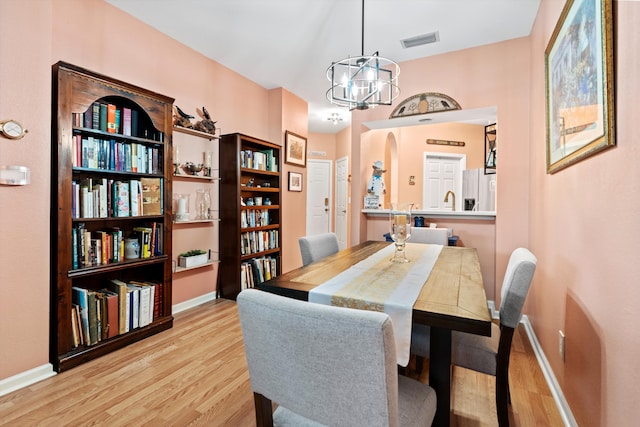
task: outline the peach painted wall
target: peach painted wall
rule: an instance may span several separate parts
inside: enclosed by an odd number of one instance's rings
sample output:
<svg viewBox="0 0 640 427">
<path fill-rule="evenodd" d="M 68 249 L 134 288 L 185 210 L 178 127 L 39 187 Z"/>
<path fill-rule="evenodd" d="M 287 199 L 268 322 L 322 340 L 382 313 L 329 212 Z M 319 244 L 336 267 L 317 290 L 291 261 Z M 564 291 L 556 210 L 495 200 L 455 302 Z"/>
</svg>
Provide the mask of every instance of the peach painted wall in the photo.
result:
<svg viewBox="0 0 640 427">
<path fill-rule="evenodd" d="M 23 165 L 31 169 L 31 184 L 24 186 L 0 186 L 0 282 L 2 290 L 0 297 L 0 380 L 48 363 L 49 338 L 49 225 L 50 187 L 51 55 L 51 23 L 52 5 L 48 2 L 0 0 L 0 61 L 0 120 L 15 119 L 27 127 L 28 133 L 22 140 L 13 141 L 0 137 L 0 165 Z"/>
<path fill-rule="evenodd" d="M 580 426 L 634 426 L 640 418 L 640 408 L 637 404 L 640 374 L 636 368 L 640 351 L 640 293 L 637 288 L 640 271 L 636 238 L 640 233 L 639 215 L 640 207 L 640 159 L 637 96 L 640 91 L 638 76 L 640 40 L 637 24 L 640 20 L 640 1 L 614 1 L 616 113 L 616 146 L 552 175 L 546 174 L 545 141 L 544 52 L 562 9 L 562 2 L 543 0 L 531 37 L 531 83 L 530 142 L 531 172 L 529 230 L 531 247 L 538 258 L 538 266 L 527 309 L 537 335 Z M 566 334 L 566 360 L 562 361 L 557 351 L 558 329 Z"/>
<path fill-rule="evenodd" d="M 352 186 L 351 182 L 352 170 L 352 146 L 351 141 L 352 131 L 350 126 L 349 126 L 336 134 L 336 154 L 335 156 L 336 160 L 346 158 L 349 170 L 348 173 L 349 175 L 347 193 L 348 197 L 347 206 L 347 218 L 351 218 L 351 213 L 353 209 L 351 201 L 352 195 Z M 351 231 L 352 225 L 351 227 L 352 222 L 347 219 L 347 237 L 346 241 L 347 247 L 352 245 Z"/>
<path fill-rule="evenodd" d="M 306 168 L 294 165 L 285 164 L 283 156 L 282 181 L 282 207 L 281 211 L 282 231 L 282 271 L 287 272 L 302 265 L 302 261 L 299 248 L 298 239 L 306 234 L 306 185 L 303 185 L 303 192 L 288 192 L 288 172 L 297 172 L 303 174 L 303 180 L 306 179 Z M 308 105 L 305 101 L 285 89 L 279 89 L 282 93 L 282 102 L 281 109 L 282 113 L 281 136 L 280 143 L 284 144 L 286 130 L 302 136 L 308 138 Z"/>
<path fill-rule="evenodd" d="M 308 151 L 324 152 L 326 155 L 317 155 L 309 154 L 307 159 L 328 160 L 333 161 L 337 158 L 335 157 L 336 149 L 336 134 L 314 133 L 310 133 L 308 139 Z"/>
</svg>

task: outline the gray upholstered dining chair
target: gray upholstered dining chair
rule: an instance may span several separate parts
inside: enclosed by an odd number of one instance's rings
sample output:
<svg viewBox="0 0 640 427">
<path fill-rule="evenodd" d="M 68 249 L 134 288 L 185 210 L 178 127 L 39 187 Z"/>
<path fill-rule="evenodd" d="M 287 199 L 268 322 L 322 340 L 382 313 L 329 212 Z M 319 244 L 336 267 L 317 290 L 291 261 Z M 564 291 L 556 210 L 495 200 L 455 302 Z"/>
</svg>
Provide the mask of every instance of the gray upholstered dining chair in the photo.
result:
<svg viewBox="0 0 640 427">
<path fill-rule="evenodd" d="M 531 284 L 536 267 L 537 261 L 534 255 L 528 250 L 524 248 L 518 248 L 512 252 L 506 270 L 501 293 L 501 303 L 499 313 L 500 325 L 492 324 L 491 337 L 487 337 L 454 331 L 452 335 L 452 364 L 496 377 L 496 404 L 499 426 L 509 426 L 508 418 L 509 386 L 508 373 L 511 345 L 514 332 L 522 317 L 522 309 Z M 417 356 L 421 363 L 421 357 L 428 357 L 430 349 L 429 343 L 430 337 L 430 330 L 428 326 L 414 324 L 412 328 L 411 353 Z"/>
<path fill-rule="evenodd" d="M 316 235 L 306 236 L 299 238 L 299 243 L 303 264 L 305 266 L 311 263 L 319 260 L 327 256 L 339 252 L 339 246 L 336 233 L 324 233 Z"/>
<path fill-rule="evenodd" d="M 411 232 L 410 242 L 415 243 L 439 244 L 444 246 L 448 245 L 448 228 L 436 228 L 416 227 L 412 227 Z"/>
<path fill-rule="evenodd" d="M 330 425 L 353 426 L 430 426 L 434 417 L 436 408 L 435 391 L 427 385 L 410 378 L 398 375 L 393 328 L 389 317 L 386 313 L 316 304 L 284 297 L 249 288 L 238 295 L 237 300 L 251 385 L 254 395 L 257 426 L 310 426 Z M 272 414 L 272 401 L 279 405 Z"/>
</svg>

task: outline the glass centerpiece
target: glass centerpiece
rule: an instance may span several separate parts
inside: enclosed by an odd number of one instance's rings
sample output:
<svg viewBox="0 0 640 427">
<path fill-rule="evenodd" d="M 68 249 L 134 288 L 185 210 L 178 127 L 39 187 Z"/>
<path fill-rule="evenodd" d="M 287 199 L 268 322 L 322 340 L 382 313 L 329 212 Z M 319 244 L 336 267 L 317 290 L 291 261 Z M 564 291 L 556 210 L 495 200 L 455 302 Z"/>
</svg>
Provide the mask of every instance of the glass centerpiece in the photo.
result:
<svg viewBox="0 0 640 427">
<path fill-rule="evenodd" d="M 405 249 L 406 241 L 409 240 L 411 233 L 411 212 L 412 204 L 406 204 L 402 205 L 392 204 L 389 214 L 390 232 L 391 238 L 395 243 L 395 250 L 394 255 L 391 261 L 395 263 L 402 263 L 411 262 L 406 258 Z"/>
</svg>

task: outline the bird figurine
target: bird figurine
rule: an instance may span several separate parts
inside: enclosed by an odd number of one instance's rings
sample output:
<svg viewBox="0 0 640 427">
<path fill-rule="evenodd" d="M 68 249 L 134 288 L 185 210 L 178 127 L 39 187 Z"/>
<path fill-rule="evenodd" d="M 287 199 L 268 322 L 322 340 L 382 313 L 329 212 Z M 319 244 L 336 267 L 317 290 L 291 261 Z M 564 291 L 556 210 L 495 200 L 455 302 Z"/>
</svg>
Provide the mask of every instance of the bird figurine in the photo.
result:
<svg viewBox="0 0 640 427">
<path fill-rule="evenodd" d="M 191 119 L 195 117 L 186 113 L 176 105 L 174 105 L 175 108 L 178 114 L 174 114 L 174 126 L 178 126 L 186 128 L 192 128 L 193 125 L 190 120 Z"/>
<path fill-rule="evenodd" d="M 186 113 L 182 110 L 176 105 L 176 109 L 180 116 L 187 119 L 192 119 L 196 117 L 191 115 L 190 115 Z"/>
<path fill-rule="evenodd" d="M 197 112 L 203 117 L 203 120 L 198 121 L 194 126 L 194 129 L 203 132 L 213 135 L 215 135 L 216 129 L 215 124 L 216 122 L 212 120 L 210 115 L 206 108 L 203 105 L 202 110 Z"/>
</svg>

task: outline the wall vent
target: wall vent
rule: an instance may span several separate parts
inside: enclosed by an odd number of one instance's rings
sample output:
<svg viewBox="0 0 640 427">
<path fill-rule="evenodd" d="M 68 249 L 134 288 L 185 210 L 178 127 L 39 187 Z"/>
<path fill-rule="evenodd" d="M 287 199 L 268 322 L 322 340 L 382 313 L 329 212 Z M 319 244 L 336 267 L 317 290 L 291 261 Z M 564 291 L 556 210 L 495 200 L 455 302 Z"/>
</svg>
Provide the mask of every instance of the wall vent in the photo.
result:
<svg viewBox="0 0 640 427">
<path fill-rule="evenodd" d="M 403 48 L 410 48 L 432 43 L 439 41 L 439 33 L 440 32 L 436 31 L 431 33 L 421 35 L 401 40 L 401 45 L 402 43 Z"/>
</svg>

